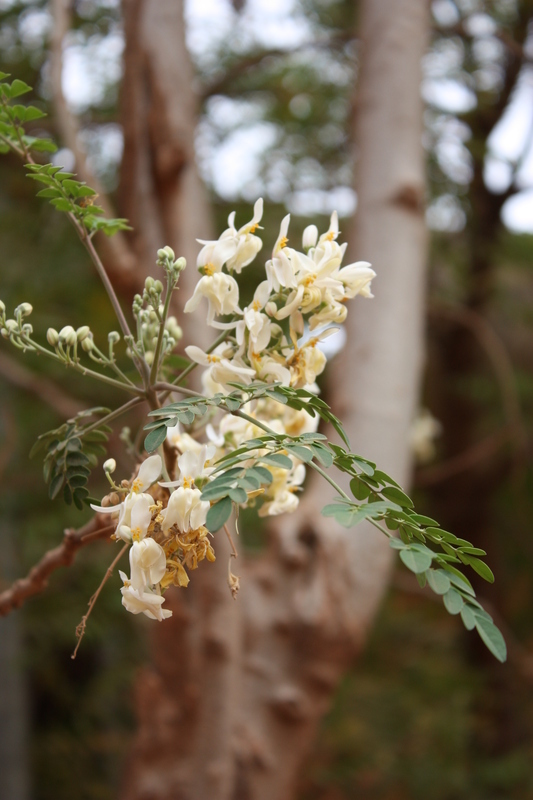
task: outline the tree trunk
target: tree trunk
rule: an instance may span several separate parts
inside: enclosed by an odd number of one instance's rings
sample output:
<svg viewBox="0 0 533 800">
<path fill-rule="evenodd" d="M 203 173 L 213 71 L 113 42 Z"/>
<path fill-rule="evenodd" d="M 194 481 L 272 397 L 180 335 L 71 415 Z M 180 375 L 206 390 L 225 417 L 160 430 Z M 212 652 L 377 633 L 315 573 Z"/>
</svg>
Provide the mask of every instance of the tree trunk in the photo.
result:
<svg viewBox="0 0 533 800">
<path fill-rule="evenodd" d="M 361 646 L 386 584 L 390 561 L 387 541 L 362 528 L 346 531 L 320 519 L 318 511 L 325 501 L 324 483 L 297 517 L 286 517 L 272 533 L 268 552 L 236 564 L 243 589 L 234 603 L 224 582 L 229 548 L 223 534 L 216 535 L 217 564 L 202 564 L 187 590 L 167 595 L 175 616 L 155 629 L 154 665 L 144 671 L 136 687 L 139 728 L 125 776 L 122 800 L 286 800 L 293 796 L 298 773 L 341 676 Z M 426 47 L 428 0 L 367 0 L 363 3 L 361 72 L 357 110 L 358 178 L 359 211 L 352 239 L 352 257 L 371 259 L 378 273 L 375 301 L 357 301 L 348 319 L 349 342 L 332 371 L 336 410 L 342 415 L 355 449 L 376 460 L 405 485 L 409 477 L 408 430 L 416 407 L 420 372 L 426 238 L 424 222 L 424 161 L 422 148 L 421 59 Z M 164 213 L 154 221 L 154 230 L 167 217 Z M 149 163 L 150 155 L 138 153 L 137 159 Z"/>
<path fill-rule="evenodd" d="M 122 112 L 124 135 L 124 153 L 121 170 L 120 193 L 120 211 L 131 221 L 133 245 L 139 261 L 138 276 L 141 285 L 147 275 L 154 275 L 157 249 L 169 244 L 179 256 L 185 256 L 189 266 L 181 275 L 175 311 L 179 312 L 184 300 L 191 296 L 198 277 L 196 270 L 197 237 L 211 238 L 213 226 L 207 192 L 199 176 L 195 160 L 195 131 L 198 114 L 197 99 L 194 90 L 194 72 L 186 47 L 182 0 L 122 0 L 126 41 L 122 95 Z M 212 338 L 200 313 L 180 317 L 180 325 L 196 339 L 199 346 L 208 345 Z"/>
</svg>

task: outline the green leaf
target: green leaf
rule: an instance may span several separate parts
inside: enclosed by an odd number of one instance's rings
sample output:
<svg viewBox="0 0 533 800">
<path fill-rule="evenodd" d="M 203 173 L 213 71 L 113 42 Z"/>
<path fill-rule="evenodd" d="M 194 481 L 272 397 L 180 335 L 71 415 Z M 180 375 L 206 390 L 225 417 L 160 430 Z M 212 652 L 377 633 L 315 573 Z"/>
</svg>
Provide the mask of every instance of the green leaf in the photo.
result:
<svg viewBox="0 0 533 800">
<path fill-rule="evenodd" d="M 429 587 L 437 594 L 442 595 L 449 591 L 451 582 L 449 578 L 443 570 L 438 570 L 430 569 L 427 574 Z"/>
<path fill-rule="evenodd" d="M 229 490 L 229 496 L 232 501 L 238 504 L 246 503 L 248 498 L 246 491 L 242 487 L 237 487 Z"/>
<path fill-rule="evenodd" d="M 443 601 L 447 611 L 452 615 L 460 613 L 464 605 L 464 601 L 462 597 L 457 590 L 452 587 L 448 591 L 447 593 L 443 595 Z"/>
<path fill-rule="evenodd" d="M 394 486 L 389 486 L 382 489 L 381 494 L 387 499 L 392 501 L 405 508 L 412 508 L 414 504 L 412 500 L 402 491 Z"/>
<path fill-rule="evenodd" d="M 290 458 L 282 454 L 277 453 L 275 454 L 270 454 L 260 457 L 261 462 L 262 462 L 275 467 L 280 467 L 286 469 L 293 469 L 293 463 Z"/>
<path fill-rule="evenodd" d="M 448 563 L 444 562 L 439 562 L 440 566 L 446 570 L 453 585 L 454 584 L 463 591 L 475 597 L 475 593 L 468 579 L 457 569 Z"/>
<path fill-rule="evenodd" d="M 162 425 L 161 427 L 151 430 L 148 434 L 145 439 L 144 446 L 146 451 L 150 453 L 155 451 L 165 441 L 167 433 L 167 429 L 165 425 Z"/>
<path fill-rule="evenodd" d="M 206 526 L 209 531 L 213 533 L 217 531 L 226 523 L 230 516 L 232 511 L 232 500 L 228 497 L 224 497 L 209 509 L 206 520 Z"/>
<path fill-rule="evenodd" d="M 308 447 L 296 444 L 292 445 L 286 445 L 285 449 L 290 453 L 300 460 L 306 463 L 310 462 L 313 458 L 313 453 Z"/>
<path fill-rule="evenodd" d="M 415 573 L 421 573 L 426 571 L 431 565 L 432 561 L 432 557 L 429 552 L 420 551 L 411 546 L 408 546 L 400 550 L 400 557 L 403 562 L 409 569 Z"/>
<path fill-rule="evenodd" d="M 491 622 L 480 616 L 474 611 L 476 619 L 475 625 L 478 632 L 484 643 L 492 654 L 503 664 L 507 658 L 507 650 L 505 641 L 499 629 Z"/>
<path fill-rule="evenodd" d="M 354 477 L 350 482 L 350 488 L 354 497 L 358 500 L 362 501 L 366 499 L 370 495 L 370 490 L 366 483 L 358 477 Z"/>
<path fill-rule="evenodd" d="M 492 570 L 484 562 L 477 558 L 466 556 L 462 557 L 463 562 L 467 564 L 473 568 L 483 579 L 491 583 L 493 583 L 495 579 Z"/>
<path fill-rule="evenodd" d="M 257 477 L 261 484 L 268 484 L 272 483 L 273 477 L 272 473 L 267 469 L 258 465 L 254 466 L 246 471 L 246 477 L 252 477 L 251 474 L 252 472 L 253 477 Z"/>
<path fill-rule="evenodd" d="M 461 617 L 464 625 L 467 630 L 473 630 L 476 624 L 476 619 L 473 611 L 469 605 L 465 604 L 461 610 Z"/>
<path fill-rule="evenodd" d="M 12 83 L 10 89 L 10 97 L 13 98 L 20 96 L 31 91 L 31 87 L 27 84 L 21 80 L 15 79 Z"/>
<path fill-rule="evenodd" d="M 49 496 L 52 500 L 56 498 L 64 482 L 64 478 L 63 474 L 55 476 L 51 481 L 49 487 Z"/>
<path fill-rule="evenodd" d="M 229 411 L 233 412 L 238 410 L 242 406 L 242 401 L 230 395 L 225 398 L 225 404 Z"/>
</svg>

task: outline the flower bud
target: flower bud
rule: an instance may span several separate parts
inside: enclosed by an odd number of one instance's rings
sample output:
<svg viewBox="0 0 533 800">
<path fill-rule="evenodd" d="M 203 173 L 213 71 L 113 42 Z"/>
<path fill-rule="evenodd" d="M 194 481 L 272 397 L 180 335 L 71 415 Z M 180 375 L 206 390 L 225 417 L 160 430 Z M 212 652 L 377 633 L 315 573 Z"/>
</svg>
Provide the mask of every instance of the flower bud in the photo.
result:
<svg viewBox="0 0 533 800">
<path fill-rule="evenodd" d="M 149 367 L 150 366 L 151 366 L 153 362 L 154 358 L 154 352 L 152 351 L 146 351 L 145 354 L 145 360 Z"/>
<path fill-rule="evenodd" d="M 155 281 L 152 277 L 147 277 L 145 281 L 145 289 L 149 292 L 153 290 L 154 289 Z"/>
<path fill-rule="evenodd" d="M 94 347 L 94 344 L 93 337 L 92 333 L 89 333 L 81 342 L 81 346 L 83 350 L 87 353 L 91 352 Z"/>
<path fill-rule="evenodd" d="M 317 241 L 318 237 L 318 229 L 316 225 L 309 225 L 304 229 L 302 239 L 303 249 L 306 250 L 316 246 Z"/>
<path fill-rule="evenodd" d="M 173 265 L 173 267 L 174 271 L 178 272 L 178 273 L 182 271 L 186 268 L 186 259 L 183 257 L 181 257 L 175 261 Z"/>
<path fill-rule="evenodd" d="M 77 339 L 76 332 L 72 326 L 64 326 L 59 333 L 59 340 L 61 344 L 65 344 L 69 347 L 73 347 L 77 343 Z"/>
<path fill-rule="evenodd" d="M 57 331 L 53 328 L 48 328 L 46 335 L 47 341 L 52 347 L 56 347 L 59 341 L 59 335 Z"/>
<path fill-rule="evenodd" d="M 178 341 L 182 338 L 183 333 L 181 328 L 179 325 L 175 316 L 169 316 L 166 322 L 166 328 L 172 338 Z"/>
<path fill-rule="evenodd" d="M 109 343 L 113 345 L 119 342 L 121 337 L 119 333 L 115 331 L 112 331 L 108 333 L 108 339 Z"/>
<path fill-rule="evenodd" d="M 83 326 L 79 328 L 78 328 L 76 332 L 77 339 L 78 343 L 80 343 L 90 335 L 91 333 L 89 326 Z"/>
<path fill-rule="evenodd" d="M 163 284 L 160 280 L 156 280 L 154 284 L 154 288 L 156 292 L 161 293 L 162 293 L 164 286 L 163 288 Z"/>
<path fill-rule="evenodd" d="M 103 467 L 105 473 L 108 474 L 112 474 L 116 469 L 116 463 L 115 459 L 111 458 L 109 458 L 104 462 Z"/>
<path fill-rule="evenodd" d="M 175 258 L 175 254 L 172 248 L 168 246 L 166 246 L 157 251 L 158 260 L 161 262 L 169 260 L 173 262 Z"/>
<path fill-rule="evenodd" d="M 6 308 L 4 303 L 0 299 L 0 315 L 5 313 L 5 308 Z"/>
<path fill-rule="evenodd" d="M 25 302 L 21 303 L 15 310 L 15 316 L 20 316 L 24 317 L 28 316 L 32 313 L 33 309 L 32 304 Z"/>
</svg>

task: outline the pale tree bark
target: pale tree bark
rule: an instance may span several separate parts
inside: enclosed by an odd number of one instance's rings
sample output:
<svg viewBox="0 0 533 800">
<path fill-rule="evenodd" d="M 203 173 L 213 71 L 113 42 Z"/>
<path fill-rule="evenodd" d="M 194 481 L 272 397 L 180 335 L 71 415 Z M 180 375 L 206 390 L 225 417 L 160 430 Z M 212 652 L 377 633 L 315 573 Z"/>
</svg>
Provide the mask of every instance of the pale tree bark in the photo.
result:
<svg viewBox="0 0 533 800">
<path fill-rule="evenodd" d="M 387 582 L 391 552 L 381 534 L 361 528 L 345 531 L 320 518 L 319 510 L 328 498 L 323 486 L 314 485 L 299 517 L 286 517 L 272 534 L 267 553 L 235 563 L 243 589 L 234 603 L 224 583 L 229 546 L 221 533 L 216 537 L 217 565 L 202 564 L 187 590 L 167 595 L 175 616 L 155 629 L 154 664 L 145 670 L 136 687 L 139 729 L 125 773 L 123 800 L 286 800 L 293 797 L 298 773 L 341 676 L 360 649 Z M 426 241 L 424 221 L 424 160 L 422 148 L 421 60 L 427 43 L 428 0 L 366 0 L 362 5 L 361 39 L 362 45 L 356 121 L 359 210 L 351 238 L 351 257 L 372 260 L 378 275 L 375 301 L 356 300 L 350 311 L 348 344 L 332 370 L 332 390 L 336 411 L 342 415 L 355 450 L 376 460 L 406 486 L 409 477 L 408 430 L 416 408 L 422 357 L 422 327 Z"/>
</svg>

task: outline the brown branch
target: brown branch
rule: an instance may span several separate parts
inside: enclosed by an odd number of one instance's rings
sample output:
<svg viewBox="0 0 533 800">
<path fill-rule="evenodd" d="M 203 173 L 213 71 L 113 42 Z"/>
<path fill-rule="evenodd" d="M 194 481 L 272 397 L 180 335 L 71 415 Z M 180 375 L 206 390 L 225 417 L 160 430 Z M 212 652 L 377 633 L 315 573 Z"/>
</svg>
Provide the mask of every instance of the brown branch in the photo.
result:
<svg viewBox="0 0 533 800">
<path fill-rule="evenodd" d="M 60 132 L 65 145 L 74 155 L 78 176 L 96 191 L 99 197 L 99 204 L 104 210 L 107 217 L 113 218 L 117 216 L 112 204 L 100 182 L 88 166 L 86 156 L 79 144 L 79 128 L 76 118 L 70 111 L 62 90 L 63 54 L 63 42 L 71 27 L 72 17 L 72 0 L 52 0 L 51 7 L 53 21 L 51 39 L 51 82 L 54 107 Z M 135 272 L 136 258 L 123 233 L 119 232 L 112 237 L 108 237 L 103 234 L 99 234 L 99 245 L 107 265 L 115 272 Z"/>
<path fill-rule="evenodd" d="M 115 525 L 109 525 L 107 519 L 103 520 L 102 516 L 97 515 L 79 530 L 69 529 L 65 530 L 63 541 L 59 546 L 46 552 L 42 558 L 30 571 L 26 577 L 17 580 L 7 589 L 0 593 L 0 616 L 4 616 L 20 606 L 30 597 L 43 591 L 47 586 L 49 577 L 54 571 L 63 566 L 70 566 L 78 550 L 93 541 L 108 537 L 114 529 Z"/>
<path fill-rule="evenodd" d="M 81 402 L 69 396 L 56 386 L 54 382 L 42 375 L 34 373 L 24 367 L 4 353 L 0 351 L 0 375 L 15 386 L 36 395 L 62 417 L 70 418 L 76 415 L 83 407 Z"/>
</svg>

